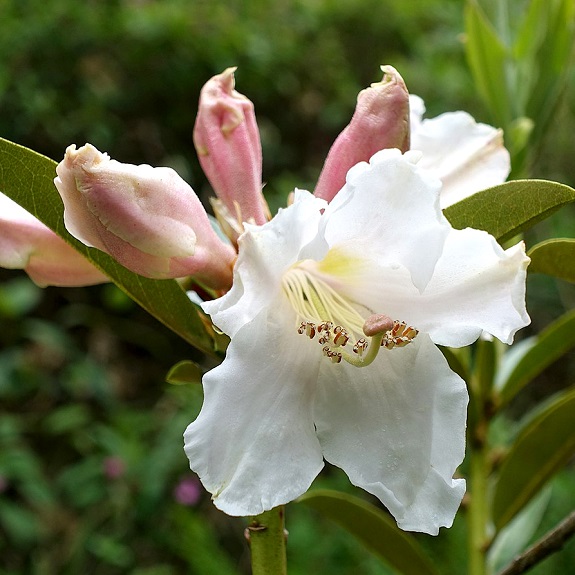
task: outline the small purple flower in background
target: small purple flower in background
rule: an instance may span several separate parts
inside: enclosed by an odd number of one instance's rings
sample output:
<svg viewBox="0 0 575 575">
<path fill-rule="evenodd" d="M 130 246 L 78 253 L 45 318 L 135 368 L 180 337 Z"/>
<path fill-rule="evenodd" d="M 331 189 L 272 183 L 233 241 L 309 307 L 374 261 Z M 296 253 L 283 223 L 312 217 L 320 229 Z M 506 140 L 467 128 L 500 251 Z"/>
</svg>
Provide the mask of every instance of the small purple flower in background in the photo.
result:
<svg viewBox="0 0 575 575">
<path fill-rule="evenodd" d="M 181 478 L 173 490 L 173 497 L 179 504 L 187 506 L 195 506 L 199 501 L 201 494 L 201 489 L 199 481 L 196 477 L 191 475 Z"/>
<path fill-rule="evenodd" d="M 124 475 L 126 468 L 125 462 L 121 457 L 115 456 L 110 456 L 105 459 L 103 463 L 104 474 L 108 479 L 112 480 L 117 479 Z"/>
</svg>

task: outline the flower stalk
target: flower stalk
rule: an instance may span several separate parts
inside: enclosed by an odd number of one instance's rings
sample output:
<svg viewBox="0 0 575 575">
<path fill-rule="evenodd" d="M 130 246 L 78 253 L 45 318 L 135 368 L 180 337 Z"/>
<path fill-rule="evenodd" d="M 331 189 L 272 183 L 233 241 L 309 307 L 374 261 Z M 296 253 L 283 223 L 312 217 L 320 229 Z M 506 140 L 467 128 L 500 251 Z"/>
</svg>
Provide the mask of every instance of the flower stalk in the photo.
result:
<svg viewBox="0 0 575 575">
<path fill-rule="evenodd" d="M 251 549 L 252 575 L 287 575 L 285 518 L 284 513 L 284 506 L 279 506 L 257 516 L 253 517 L 245 532 Z"/>
<path fill-rule="evenodd" d="M 490 540 L 490 518 L 488 496 L 488 487 L 489 475 L 491 470 L 488 434 L 489 427 L 493 414 L 492 389 L 498 361 L 497 352 L 498 345 L 496 341 L 484 340 L 479 340 L 476 349 L 475 368 L 470 387 L 471 395 L 471 406 L 472 414 L 470 418 L 471 436 L 469 442 L 468 454 L 470 462 L 470 480 L 469 491 L 471 495 L 469 507 L 469 533 L 468 537 L 469 553 L 469 575 L 487 575 L 486 554 L 489 548 Z"/>
<path fill-rule="evenodd" d="M 470 450 L 470 482 L 469 490 L 471 494 L 469 506 L 469 520 L 468 551 L 469 562 L 468 571 L 469 575 L 486 575 L 486 554 L 488 547 L 487 529 L 488 517 L 487 485 L 488 479 L 487 475 L 489 463 L 486 442 L 476 443 L 474 450 Z"/>
</svg>

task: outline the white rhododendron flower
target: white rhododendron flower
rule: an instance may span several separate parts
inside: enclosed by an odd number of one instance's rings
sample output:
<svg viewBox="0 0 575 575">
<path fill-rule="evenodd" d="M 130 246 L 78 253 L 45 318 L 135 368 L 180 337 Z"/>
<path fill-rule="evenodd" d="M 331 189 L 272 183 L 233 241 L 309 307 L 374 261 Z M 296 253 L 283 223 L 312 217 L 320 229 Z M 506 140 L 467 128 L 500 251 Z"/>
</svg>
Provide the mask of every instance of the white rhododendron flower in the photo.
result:
<svg viewBox="0 0 575 575">
<path fill-rule="evenodd" d="M 428 170 L 442 181 L 441 207 L 445 208 L 481 190 L 503 183 L 511 172 L 510 156 L 503 143 L 503 131 L 482 123 L 477 123 L 468 113 L 461 111 L 445 113 L 431 119 L 422 119 L 426 109 L 422 99 L 414 95 L 410 95 L 411 149 L 424 152 L 419 166 Z"/>
<path fill-rule="evenodd" d="M 248 225 L 240 239 L 232 289 L 221 298 L 202 304 L 216 326 L 232 338 L 224 362 L 204 376 L 204 402 L 200 415 L 185 431 L 185 448 L 192 468 L 212 494 L 215 505 L 230 515 L 253 516 L 303 495 L 321 469 L 324 459 L 344 470 L 354 484 L 379 497 L 403 529 L 436 533 L 441 526 L 450 526 L 465 490 L 465 480 L 452 478 L 464 455 L 467 390 L 461 378 L 451 371 L 436 344 L 456 347 L 471 344 L 484 330 L 510 344 L 516 331 L 530 322 L 525 309 L 525 278 L 528 261 L 522 243 L 504 251 L 488 233 L 472 229 L 454 230 L 442 214 L 439 204 L 440 182 L 416 165 L 418 154 L 384 150 L 349 171 L 346 184 L 330 203 L 298 190 L 293 204 L 263 226 Z"/>
</svg>

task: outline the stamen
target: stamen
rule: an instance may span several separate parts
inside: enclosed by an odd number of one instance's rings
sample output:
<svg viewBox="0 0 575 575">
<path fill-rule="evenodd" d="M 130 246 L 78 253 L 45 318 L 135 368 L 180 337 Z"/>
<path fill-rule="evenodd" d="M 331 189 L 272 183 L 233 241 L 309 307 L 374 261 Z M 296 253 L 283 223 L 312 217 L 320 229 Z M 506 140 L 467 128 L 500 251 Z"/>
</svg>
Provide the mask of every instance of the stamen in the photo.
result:
<svg viewBox="0 0 575 575">
<path fill-rule="evenodd" d="M 334 330 L 334 335 L 333 342 L 335 346 L 345 346 L 349 340 L 349 336 L 346 330 L 340 326 L 336 326 Z"/>
<path fill-rule="evenodd" d="M 300 265 L 292 268 L 284 275 L 283 282 L 284 292 L 296 313 L 300 322 L 297 328 L 298 334 L 305 335 L 311 340 L 316 340 L 322 347 L 323 354 L 333 363 L 339 363 L 343 360 L 357 367 L 364 367 L 372 363 L 381 348 L 391 349 L 408 345 L 418 334 L 418 330 L 402 321 L 394 320 L 383 314 L 371 314 L 365 319 L 357 309 L 366 309 L 338 293 L 320 277 L 317 277 L 308 269 Z M 350 354 L 345 349 L 351 338 L 356 339 Z"/>
<path fill-rule="evenodd" d="M 305 333 L 310 339 L 314 339 L 316 332 L 315 326 L 316 325 L 311 322 L 302 321 L 298 329 L 298 332 L 300 335 Z"/>
<path fill-rule="evenodd" d="M 340 363 L 342 358 L 342 354 L 338 352 L 334 352 L 327 346 L 325 346 L 322 351 L 323 351 L 324 355 L 328 357 L 332 362 L 333 363 Z"/>
<path fill-rule="evenodd" d="M 357 354 L 361 357 L 362 357 L 364 353 L 367 349 L 368 347 L 368 343 L 366 339 L 362 338 L 357 341 L 353 348 L 353 352 Z"/>
<path fill-rule="evenodd" d="M 409 328 L 405 322 L 400 322 L 396 320 L 394 323 L 393 328 L 387 332 L 380 345 L 388 349 L 392 349 L 395 347 L 403 347 L 410 343 L 418 334 L 418 330 L 409 325 Z"/>
</svg>

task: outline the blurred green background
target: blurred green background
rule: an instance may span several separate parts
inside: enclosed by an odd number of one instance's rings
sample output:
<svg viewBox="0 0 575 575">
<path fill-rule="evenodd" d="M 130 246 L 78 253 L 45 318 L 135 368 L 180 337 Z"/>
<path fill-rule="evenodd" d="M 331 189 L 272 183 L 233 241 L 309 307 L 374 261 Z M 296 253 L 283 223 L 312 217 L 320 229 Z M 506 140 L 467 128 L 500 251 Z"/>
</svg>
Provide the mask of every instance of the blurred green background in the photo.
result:
<svg viewBox="0 0 575 575">
<path fill-rule="evenodd" d="M 0 135 L 59 161 L 68 145 L 89 142 L 119 161 L 174 166 L 204 200 L 211 194 L 193 150 L 192 132 L 200 89 L 209 78 L 229 66 L 238 66 L 236 88 L 254 102 L 262 137 L 265 191 L 274 212 L 295 186 L 312 189 L 330 145 L 352 115 L 358 91 L 381 78 L 380 64 L 393 64 L 404 77 L 411 92 L 425 98 L 429 116 L 462 108 L 481 122 L 492 121 L 476 92 L 465 56 L 462 0 L 249 0 L 47 0 L 0 0 Z M 243 537 L 243 522 L 217 512 L 188 469 L 180 435 L 201 406 L 201 388 L 169 386 L 163 378 L 171 365 L 182 359 L 205 360 L 143 312 L 113 286 L 77 289 L 37 289 L 22 272 L 0 271 L 0 575 L 109 574 L 156 575 L 249 573 L 249 556 Z M 288 507 L 290 573 L 383 574 L 391 572 L 341 530 L 296 503 Z M 531 168 L 531 175 L 574 185 L 575 77 L 569 69 L 566 91 Z M 575 287 L 543 277 L 529 279 L 529 307 L 534 323 L 524 335 L 535 333 L 575 304 Z M 575 380 L 575 356 L 571 353 L 537 379 L 511 408 L 498 433 L 505 445 L 526 408 Z M 464 509 L 452 529 L 435 538 L 419 537 L 443 573 L 462 573 L 465 565 Z M 537 533 L 542 533 L 575 507 L 575 473 L 572 466 L 552 481 L 550 502 Z M 551 236 L 575 236 L 574 211 L 567 209 L 545 222 L 526 238 L 528 245 Z M 575 563 L 575 546 L 572 541 L 563 553 L 531 571 L 536 574 L 569 573 Z M 353 491 L 340 471 L 329 468 L 317 482 L 321 486 Z"/>
</svg>

